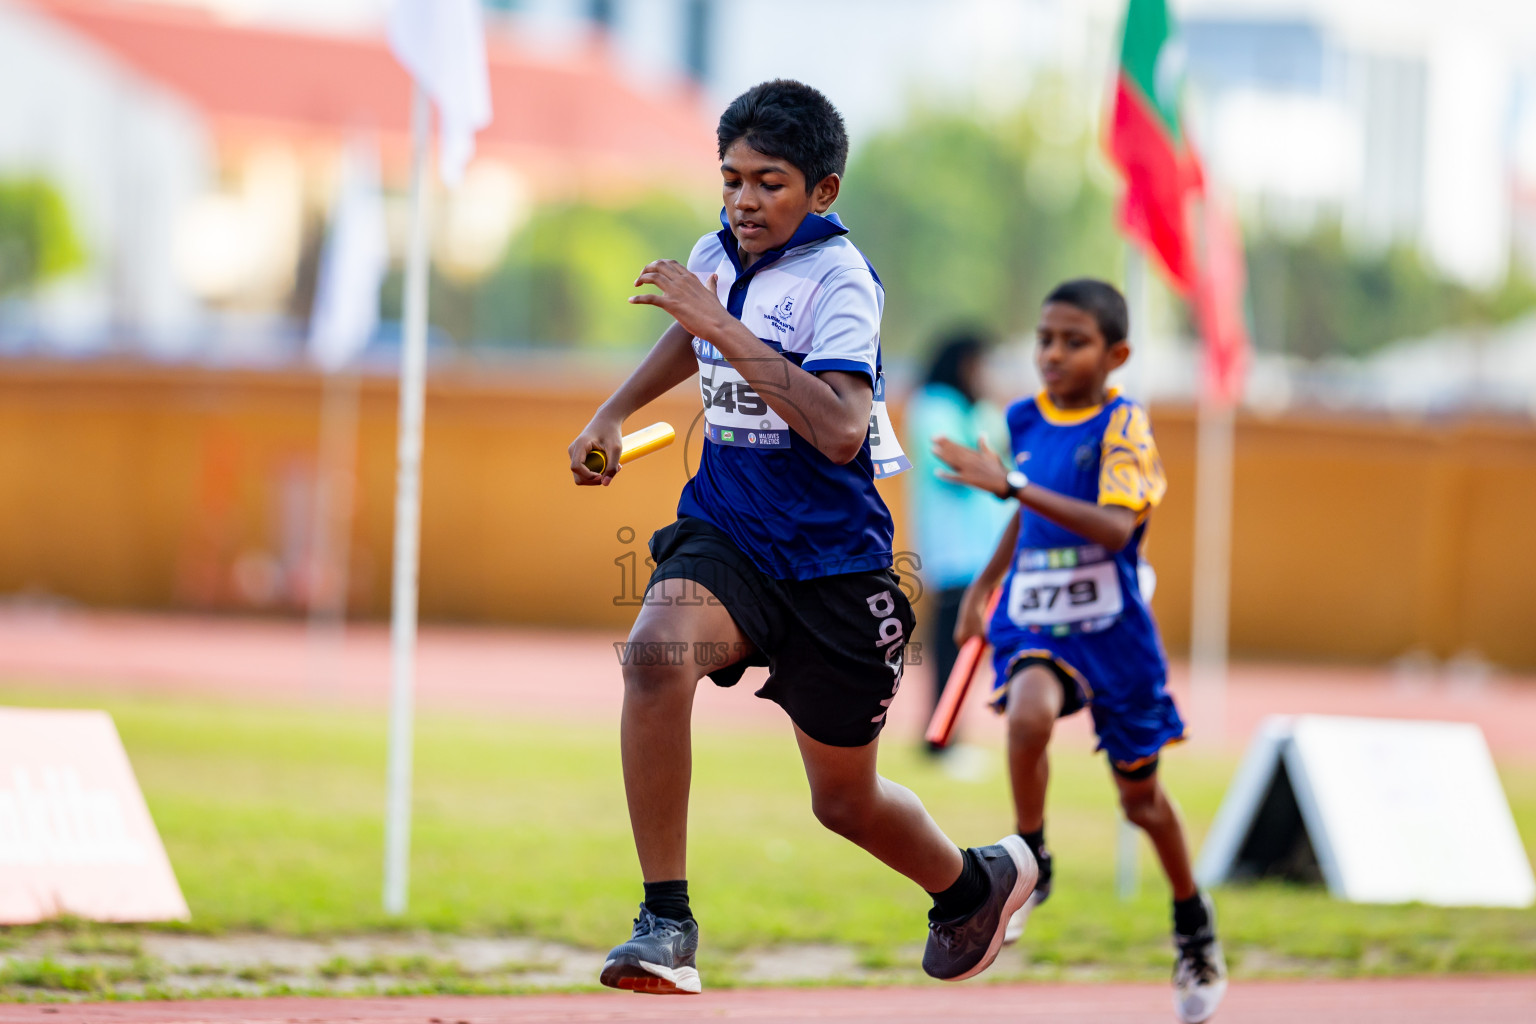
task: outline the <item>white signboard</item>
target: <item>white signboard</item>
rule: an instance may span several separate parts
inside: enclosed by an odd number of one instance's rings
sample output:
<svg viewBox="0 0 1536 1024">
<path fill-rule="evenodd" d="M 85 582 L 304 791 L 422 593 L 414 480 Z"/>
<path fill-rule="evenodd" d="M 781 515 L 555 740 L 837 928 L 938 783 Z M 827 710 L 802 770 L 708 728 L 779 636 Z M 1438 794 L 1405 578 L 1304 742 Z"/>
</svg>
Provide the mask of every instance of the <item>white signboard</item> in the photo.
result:
<svg viewBox="0 0 1536 1024">
<path fill-rule="evenodd" d="M 26 924 L 66 915 L 98 921 L 139 921 L 187 919 L 190 915 L 111 718 L 105 712 L 0 708 L 0 924 Z"/>
<path fill-rule="evenodd" d="M 1481 730 L 1472 724 L 1316 716 L 1272 717 L 1265 722 L 1234 779 L 1203 848 L 1195 871 L 1202 884 L 1215 884 L 1244 875 L 1261 874 L 1283 863 L 1295 868 L 1297 851 L 1308 852 L 1333 896 L 1359 903 L 1419 902 L 1449 906 L 1529 907 L 1536 902 L 1536 882 Z"/>
</svg>

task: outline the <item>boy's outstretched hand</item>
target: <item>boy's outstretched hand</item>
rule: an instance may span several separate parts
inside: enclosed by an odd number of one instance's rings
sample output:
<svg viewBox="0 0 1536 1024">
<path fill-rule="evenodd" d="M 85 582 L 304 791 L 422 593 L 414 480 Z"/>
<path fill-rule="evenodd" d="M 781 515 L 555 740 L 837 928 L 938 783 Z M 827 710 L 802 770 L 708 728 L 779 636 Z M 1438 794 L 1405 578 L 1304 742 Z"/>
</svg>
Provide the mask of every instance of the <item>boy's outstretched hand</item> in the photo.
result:
<svg viewBox="0 0 1536 1024">
<path fill-rule="evenodd" d="M 664 259 L 649 263 L 635 282 L 635 286 L 652 285 L 659 289 L 659 294 L 647 293 L 632 296 L 627 300 L 633 304 L 646 304 L 659 307 L 669 314 L 691 335 L 710 341 L 715 340 L 722 317 L 729 317 L 716 295 L 717 275 L 711 274 L 706 283 L 676 260 Z"/>
<path fill-rule="evenodd" d="M 990 446 L 984 436 L 980 438 L 978 448 L 973 450 L 941 436 L 934 439 L 931 450 L 952 472 L 938 470 L 937 474 L 941 479 L 970 486 L 1000 496 L 1008 494 L 1007 471 L 1000 457 Z"/>
</svg>

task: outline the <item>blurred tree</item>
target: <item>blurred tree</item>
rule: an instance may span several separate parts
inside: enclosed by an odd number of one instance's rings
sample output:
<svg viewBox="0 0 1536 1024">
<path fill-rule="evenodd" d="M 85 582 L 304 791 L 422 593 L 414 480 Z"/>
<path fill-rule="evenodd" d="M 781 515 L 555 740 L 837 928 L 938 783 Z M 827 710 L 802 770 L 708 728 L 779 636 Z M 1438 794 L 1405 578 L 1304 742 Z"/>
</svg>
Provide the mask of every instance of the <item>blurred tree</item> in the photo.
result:
<svg viewBox="0 0 1536 1024">
<path fill-rule="evenodd" d="M 1040 301 L 1053 285 L 1068 277 L 1094 276 L 1117 282 L 1123 277 L 1124 248 L 1114 227 L 1112 203 L 1104 175 L 1092 171 L 1103 166 L 1089 119 L 1078 109 L 1065 85 L 1048 79 L 1038 86 L 1022 109 L 1000 118 L 980 119 L 956 113 L 924 112 L 859 148 L 849 168 L 838 210 L 886 285 L 887 305 L 881 333 L 889 351 L 913 353 L 941 328 L 956 322 L 982 322 L 1008 333 L 1031 333 Z"/>
<path fill-rule="evenodd" d="M 468 311 L 476 338 L 487 341 L 614 348 L 649 346 L 671 320 L 654 307 L 635 307 L 625 300 L 636 292 L 631 283 L 647 263 L 663 257 L 685 261 L 699 236 L 717 225 L 709 211 L 669 195 L 653 194 L 621 207 L 607 207 L 584 203 L 559 203 L 538 209 L 511 242 L 502 265 L 474 289 Z"/>
<path fill-rule="evenodd" d="M 856 147 L 836 209 L 886 283 L 887 305 L 881 333 L 890 354 L 914 354 L 941 329 L 957 322 L 980 322 L 1012 335 L 1031 334 L 1040 299 L 1054 284 L 1069 277 L 1092 276 L 1121 281 L 1126 249 L 1113 221 L 1114 180 L 1100 151 L 1095 118 L 1070 81 L 1045 76 L 1020 108 L 997 116 L 925 109 Z M 539 207 L 511 242 L 502 263 L 480 283 L 467 286 L 433 275 L 432 322 L 462 342 L 643 349 L 669 322 L 661 311 L 625 303 L 640 267 L 661 255 L 683 260 L 700 234 L 715 227 L 713 197 L 650 194 L 618 206 L 569 201 Z M 1503 322 L 1536 308 L 1536 285 L 1518 269 L 1500 289 L 1477 293 L 1441 276 L 1409 246 L 1372 253 L 1352 250 L 1336 223 L 1297 238 L 1250 226 L 1248 242 L 1250 297 L 1257 346 L 1309 358 L 1366 353 L 1391 341 L 1448 326 Z M 396 315 L 399 290 L 398 272 L 385 285 L 385 316 Z"/>
<path fill-rule="evenodd" d="M 1503 323 L 1536 309 L 1536 283 L 1517 265 L 1497 290 L 1473 291 L 1435 271 L 1412 245 L 1397 245 L 1374 253 L 1350 250 L 1338 224 L 1327 224 L 1300 238 L 1251 233 L 1247 248 L 1257 347 L 1311 359 L 1332 355 L 1364 355 L 1388 343 L 1448 327 Z"/>
<path fill-rule="evenodd" d="M 21 294 L 85 265 L 86 254 L 63 197 L 50 183 L 37 178 L 0 179 L 0 298 Z"/>
</svg>

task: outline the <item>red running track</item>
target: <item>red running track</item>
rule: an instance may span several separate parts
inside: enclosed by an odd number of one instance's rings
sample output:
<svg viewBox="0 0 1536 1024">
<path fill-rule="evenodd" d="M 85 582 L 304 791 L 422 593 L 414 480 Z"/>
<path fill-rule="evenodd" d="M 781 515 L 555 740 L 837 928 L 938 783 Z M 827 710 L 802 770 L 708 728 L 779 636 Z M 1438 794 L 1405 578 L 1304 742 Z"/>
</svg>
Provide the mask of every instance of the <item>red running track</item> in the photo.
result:
<svg viewBox="0 0 1536 1024">
<path fill-rule="evenodd" d="M 1011 1021 L 1122 1024 L 1173 1021 L 1168 986 L 1105 984 L 1001 986 L 975 985 L 902 988 L 739 990 L 693 998 L 657 999 L 623 994 L 327 999 L 298 998 L 56 1005 L 0 1005 L 0 1024 L 320 1024 L 472 1024 L 554 1022 L 742 1021 L 943 1022 L 954 1024 Z M 0 610 L 0 681 L 74 687 L 84 691 L 114 690 L 384 706 L 388 682 L 388 637 L 380 626 L 353 627 L 339 646 L 312 645 L 302 623 L 82 612 L 43 613 Z M 1234 665 L 1223 720 L 1226 745 L 1241 747 L 1264 714 L 1307 712 L 1471 721 L 1481 725 L 1496 755 L 1526 760 L 1536 751 L 1536 686 L 1530 680 L 1375 669 Z M 616 719 L 621 692 L 613 635 L 523 629 L 489 630 L 425 627 L 419 650 L 419 699 L 424 706 L 530 716 Z M 1216 1020 L 1224 1024 L 1536 1024 L 1536 976 L 1525 977 L 1266 982 L 1236 982 Z M 782 714 L 743 685 L 728 691 L 703 686 L 696 715 L 718 727 L 783 728 Z M 917 738 L 926 710 L 926 669 L 915 667 L 893 713 L 894 732 Z M 1001 731 L 973 698 L 963 726 L 978 740 L 996 743 Z M 1063 733 L 1090 744 L 1085 716 L 1074 716 Z M 1172 688 L 1186 699 L 1186 673 L 1175 665 Z"/>
<path fill-rule="evenodd" d="M 0 610 L 0 683 L 40 683 L 97 691 L 180 693 L 300 703 L 314 701 L 385 707 L 390 673 L 388 628 L 377 624 L 350 626 L 343 637 L 314 642 L 302 621 L 10 608 Z M 1264 715 L 1311 713 L 1467 721 L 1481 726 L 1496 757 L 1530 761 L 1536 751 L 1536 679 L 1461 670 L 1240 663 L 1232 665 L 1220 730 L 1211 729 L 1209 715 L 1189 701 L 1187 668 L 1175 663 L 1170 684 L 1192 724 L 1192 745 L 1206 747 L 1216 730 L 1230 748 L 1241 749 Z M 622 687 L 614 643 L 624 641 L 623 632 L 427 626 L 419 632 L 417 700 L 421 707 L 510 714 L 536 719 L 568 717 L 616 723 Z M 775 706 L 750 694 L 766 670 L 752 669 L 742 684 L 729 690 L 701 686 L 695 719 L 713 726 L 782 729 L 788 724 Z M 926 720 L 931 682 L 927 665 L 912 665 L 892 712 L 892 735 L 917 739 Z M 983 743 L 1001 743 L 1001 729 L 979 695 L 989 684 L 980 678 L 962 719 L 961 733 Z M 1087 715 L 1075 715 L 1062 725 L 1061 740 L 1092 747 Z"/>
<path fill-rule="evenodd" d="M 297 998 L 90 1004 L 0 1006 L 0 1024 L 468 1024 L 541 1024 L 555 1022 L 743 1021 L 764 1024 L 817 1021 L 869 1024 L 942 1021 L 946 1024 L 991 1024 L 1006 1021 L 1075 1024 L 1141 1024 L 1174 1020 L 1167 986 L 1110 984 L 973 986 L 947 987 L 765 990 L 739 990 L 692 997 L 659 998 L 613 993 L 511 997 Z M 1221 1024 L 1527 1024 L 1536 1021 L 1536 980 L 1528 977 L 1235 983 L 1215 1020 Z"/>
</svg>

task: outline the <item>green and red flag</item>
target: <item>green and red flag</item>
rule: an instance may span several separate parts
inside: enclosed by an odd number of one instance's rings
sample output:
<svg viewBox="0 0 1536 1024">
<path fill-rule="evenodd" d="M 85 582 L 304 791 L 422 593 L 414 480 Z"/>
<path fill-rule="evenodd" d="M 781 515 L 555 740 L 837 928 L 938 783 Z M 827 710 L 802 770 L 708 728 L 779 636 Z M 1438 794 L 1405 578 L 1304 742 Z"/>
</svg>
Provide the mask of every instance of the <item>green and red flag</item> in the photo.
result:
<svg viewBox="0 0 1536 1024">
<path fill-rule="evenodd" d="M 1118 213 L 1121 229 L 1160 264 L 1170 285 L 1192 305 L 1205 343 L 1207 385 L 1220 400 L 1233 401 L 1240 389 L 1249 346 L 1243 306 L 1244 277 L 1242 248 L 1234 219 L 1207 189 L 1199 161 L 1181 119 L 1184 54 L 1165 0 L 1129 0 L 1107 142 L 1111 157 L 1126 181 Z"/>
<path fill-rule="evenodd" d="M 1236 219 L 1222 198 L 1208 188 L 1202 194 L 1197 222 L 1199 229 L 1198 275 L 1192 301 L 1197 325 L 1204 342 L 1204 370 L 1207 393 L 1217 401 L 1231 405 L 1240 397 L 1249 362 L 1250 345 L 1244 298 L 1246 282 L 1244 253 Z"/>
<path fill-rule="evenodd" d="M 1183 49 L 1175 35 L 1166 0 L 1129 0 L 1111 115 L 1108 145 L 1111 157 L 1124 177 L 1126 186 L 1118 214 L 1122 230 L 1156 257 L 1171 285 L 1182 295 L 1189 296 L 1196 285 L 1196 261 L 1188 224 L 1188 197 L 1201 183 L 1199 164 L 1187 143 L 1180 116 L 1180 96 L 1183 78 Z"/>
</svg>

